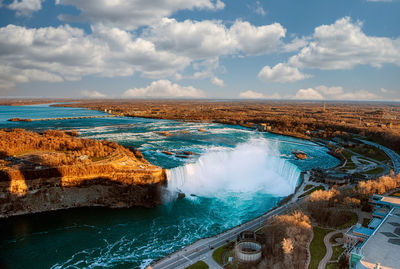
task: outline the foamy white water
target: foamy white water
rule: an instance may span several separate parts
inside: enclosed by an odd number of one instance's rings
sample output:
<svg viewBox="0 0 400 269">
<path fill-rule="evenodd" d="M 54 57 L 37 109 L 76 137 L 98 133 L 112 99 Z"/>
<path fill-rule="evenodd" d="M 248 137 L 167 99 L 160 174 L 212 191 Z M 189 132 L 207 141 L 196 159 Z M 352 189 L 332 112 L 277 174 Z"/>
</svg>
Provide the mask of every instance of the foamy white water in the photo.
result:
<svg viewBox="0 0 400 269">
<path fill-rule="evenodd" d="M 236 193 L 264 193 L 276 196 L 285 196 L 294 192 L 297 183 L 300 175 L 300 170 L 293 164 L 281 157 L 276 143 L 270 142 L 263 138 L 251 139 L 244 143 L 238 145 L 234 148 L 216 149 L 211 148 L 194 163 L 175 168 L 168 171 L 168 189 L 172 192 L 182 192 L 188 195 L 192 194 L 205 197 L 222 197 Z"/>
</svg>

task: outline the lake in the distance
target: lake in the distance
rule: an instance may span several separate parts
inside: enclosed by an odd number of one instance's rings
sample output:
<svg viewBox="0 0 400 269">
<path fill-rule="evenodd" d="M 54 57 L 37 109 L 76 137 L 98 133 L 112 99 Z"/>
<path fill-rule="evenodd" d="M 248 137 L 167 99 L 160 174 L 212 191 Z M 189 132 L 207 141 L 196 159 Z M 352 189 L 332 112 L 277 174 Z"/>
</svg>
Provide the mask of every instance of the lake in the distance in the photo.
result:
<svg viewBox="0 0 400 269">
<path fill-rule="evenodd" d="M 140 149 L 147 160 L 154 164 L 168 169 L 169 189 L 185 192 L 188 198 L 172 201 L 166 196 L 166 203 L 153 209 L 132 208 L 128 209 L 82 208 L 43 213 L 0 220 L 0 268 L 144 268 L 153 261 L 187 245 L 200 238 L 214 235 L 262 214 L 272 208 L 285 196 L 293 192 L 299 179 L 300 172 L 316 167 L 328 168 L 337 165 L 339 161 L 327 153 L 327 149 L 307 141 L 268 133 L 261 133 L 241 127 L 216 124 L 182 122 L 166 120 L 123 117 L 31 122 L 7 122 L 8 118 L 38 118 L 101 115 L 106 113 L 78 108 L 64 108 L 45 105 L 27 106 L 0 106 L 0 128 L 22 128 L 38 130 L 51 129 L 76 129 L 82 137 L 113 141 Z M 189 150 L 197 154 L 188 159 L 163 154 L 163 150 L 173 152 Z M 309 156 L 307 160 L 298 160 L 290 153 L 295 150 L 301 150 Z M 169 131 L 175 135 L 168 137 L 155 133 L 159 131 Z"/>
</svg>

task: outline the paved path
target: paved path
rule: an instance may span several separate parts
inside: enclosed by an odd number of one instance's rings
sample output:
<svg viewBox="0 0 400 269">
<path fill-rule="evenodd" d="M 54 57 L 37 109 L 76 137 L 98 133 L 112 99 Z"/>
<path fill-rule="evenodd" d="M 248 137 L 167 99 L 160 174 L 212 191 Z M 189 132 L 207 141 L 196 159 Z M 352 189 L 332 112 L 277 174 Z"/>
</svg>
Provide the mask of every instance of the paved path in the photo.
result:
<svg viewBox="0 0 400 269">
<path fill-rule="evenodd" d="M 399 174 L 400 172 L 400 155 L 396 152 L 386 147 L 376 143 L 370 141 L 359 139 L 362 142 L 369 145 L 374 146 L 380 149 L 386 153 L 391 159 L 393 164 L 393 169 L 395 174 Z"/>
<path fill-rule="evenodd" d="M 202 260 L 209 264 L 210 268 L 222 268 L 212 258 L 212 250 L 224 245 L 228 242 L 235 240 L 241 231 L 250 230 L 254 230 L 258 228 L 269 218 L 276 215 L 281 214 L 287 210 L 289 204 L 286 205 L 271 211 L 261 216 L 246 223 L 242 224 L 215 236 L 208 238 L 201 239 L 190 245 L 185 247 L 177 252 L 173 253 L 151 265 L 149 268 L 156 269 L 180 269 L 188 266 L 199 260 Z"/>
<path fill-rule="evenodd" d="M 348 231 L 350 227 L 346 228 L 341 230 L 335 230 L 327 234 L 324 238 L 324 243 L 327 251 L 324 257 L 320 262 L 318 266 L 318 269 L 322 269 L 326 268 L 327 263 L 330 261 L 333 253 L 333 248 L 331 247 L 336 246 L 341 244 L 331 244 L 330 240 L 333 235 L 337 233 L 342 233 L 343 235 Z M 357 214 L 358 219 L 358 223 L 362 223 L 364 218 L 370 218 L 372 214 L 359 210 L 356 209 L 351 211 Z"/>
<path fill-rule="evenodd" d="M 348 229 L 336 230 L 331 232 L 327 234 L 324 238 L 324 243 L 327 251 L 324 257 L 320 262 L 318 266 L 318 269 L 322 269 L 326 268 L 327 263 L 329 262 L 332 256 L 333 252 L 332 246 L 336 246 L 339 244 L 336 244 L 332 245 L 330 241 L 331 237 L 335 234 L 340 233 L 344 233 L 349 229 L 347 228 Z"/>
</svg>

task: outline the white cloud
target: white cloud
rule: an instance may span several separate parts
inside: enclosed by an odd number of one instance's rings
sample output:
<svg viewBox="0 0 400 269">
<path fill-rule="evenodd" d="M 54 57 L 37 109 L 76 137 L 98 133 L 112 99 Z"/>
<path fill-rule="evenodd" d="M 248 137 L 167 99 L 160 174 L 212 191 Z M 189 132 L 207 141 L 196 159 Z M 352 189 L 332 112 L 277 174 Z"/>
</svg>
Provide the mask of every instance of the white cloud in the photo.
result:
<svg viewBox="0 0 400 269">
<path fill-rule="evenodd" d="M 384 64 L 390 63 L 400 66 L 400 38 L 394 39 L 383 37 L 368 36 L 362 32 L 362 22 L 353 23 L 349 17 L 345 17 L 337 20 L 334 24 L 328 25 L 322 25 L 315 28 L 314 33 L 312 37 L 303 38 L 303 40 L 311 40 L 297 54 L 289 58 L 288 63 L 280 63 L 271 69 L 269 66 L 265 66 L 258 75 L 260 79 L 266 81 L 287 82 L 300 80 L 311 76 L 300 73 L 301 68 L 333 70 L 351 69 L 357 65 L 370 65 L 379 68 Z M 284 51 L 294 50 L 297 47 L 305 44 L 300 41 L 293 41 L 293 44 L 288 44 L 284 46 Z"/>
<path fill-rule="evenodd" d="M 301 73 L 298 69 L 298 68 L 290 66 L 286 64 L 279 63 L 272 68 L 270 66 L 266 66 L 259 72 L 258 77 L 260 80 L 265 81 L 279 82 L 283 83 L 288 82 L 293 82 L 311 77 L 310 75 Z"/>
<path fill-rule="evenodd" d="M 330 99 L 339 100 L 375 100 L 382 99 L 381 97 L 374 93 L 364 90 L 357 90 L 359 91 L 351 92 L 344 92 L 340 94 L 334 95 L 331 96 Z"/>
<path fill-rule="evenodd" d="M 82 29 L 67 26 L 35 28 L 29 29 L 21 26 L 9 25 L 0 29 L 0 60 L 1 64 L 0 87 L 7 88 L 19 82 L 26 82 L 35 80 L 48 81 L 77 80 L 86 75 L 95 75 L 107 77 L 128 76 L 138 72 L 147 77 L 164 77 L 174 75 L 177 71 L 182 70 L 190 63 L 190 59 L 186 57 L 177 55 L 166 51 L 158 51 L 152 42 L 139 38 L 134 38 L 130 33 L 114 28 L 109 28 L 102 26 L 93 27 L 93 33 L 87 36 Z"/>
<path fill-rule="evenodd" d="M 281 38 L 285 37 L 286 31 L 287 30 L 278 23 L 274 23 L 269 25 L 259 26 L 253 26 L 248 22 L 244 22 L 239 20 L 234 23 L 229 30 L 229 35 L 232 39 L 236 41 L 237 45 L 237 49 L 247 54 L 254 55 L 262 54 L 274 51 L 280 44 Z"/>
<path fill-rule="evenodd" d="M 339 95 L 343 93 L 343 87 L 339 86 L 335 86 L 329 87 L 322 85 L 318 86 L 317 85 L 316 90 L 317 90 L 322 93 L 326 95 Z"/>
<path fill-rule="evenodd" d="M 314 100 L 373 100 L 378 100 L 382 98 L 376 94 L 365 90 L 359 90 L 351 92 L 345 92 L 342 87 L 338 86 L 334 86 L 330 87 L 321 85 L 314 88 L 302 89 L 298 90 L 293 99 Z"/>
<path fill-rule="evenodd" d="M 275 93 L 271 95 L 266 95 L 262 93 L 257 92 L 250 90 L 242 92 L 239 94 L 239 98 L 244 99 L 279 99 L 282 97 L 277 93 Z"/>
<path fill-rule="evenodd" d="M 259 2 L 261 1 L 256 1 L 254 5 L 247 5 L 247 6 L 250 10 L 256 14 L 263 16 L 265 16 L 267 13 L 264 9 L 261 3 Z"/>
<path fill-rule="evenodd" d="M 94 24 L 100 23 L 112 27 L 118 27 L 124 29 L 132 30 L 142 26 L 146 26 L 155 23 L 164 17 L 168 17 L 178 10 L 193 9 L 201 9 L 216 10 L 223 9 L 225 5 L 221 0 L 211 1 L 213 0 L 171 0 L 167 1 L 163 0 L 104 0 L 56 0 L 56 4 L 67 5 L 72 5 L 81 11 L 81 13 L 78 18 L 73 16 L 64 14 L 59 16 L 59 19 L 66 21 L 84 20 L 88 20 Z"/>
<path fill-rule="evenodd" d="M 298 51 L 299 49 L 305 47 L 308 43 L 305 37 L 301 38 L 295 37 L 291 42 L 284 45 L 283 47 L 283 51 L 288 52 Z"/>
<path fill-rule="evenodd" d="M 217 86 L 222 87 L 224 86 L 224 81 L 220 79 L 217 77 L 212 77 L 211 82 L 213 84 Z"/>
<path fill-rule="evenodd" d="M 0 63 L 0 88 L 9 89 L 15 87 L 16 83 L 25 83 L 31 81 L 37 81 L 58 82 L 62 82 L 63 78 L 61 76 L 41 70 L 29 68 L 25 69 L 21 69 L 9 66 L 1 65 Z"/>
<path fill-rule="evenodd" d="M 276 50 L 287 30 L 278 23 L 261 26 L 254 26 L 247 22 L 238 20 L 234 22 L 232 26 L 228 29 L 221 21 L 211 21 L 207 20 L 201 21 L 196 21 L 186 20 L 180 23 L 174 19 L 164 18 L 157 24 L 152 25 L 149 29 L 145 31 L 145 38 L 152 41 L 160 49 L 171 51 L 193 58 L 201 59 L 242 52 L 249 55 L 268 53 Z"/>
<path fill-rule="evenodd" d="M 387 93 L 390 91 L 388 89 L 384 88 L 380 88 L 380 91 L 383 93 Z"/>
<path fill-rule="evenodd" d="M 97 91 L 95 91 L 83 90 L 82 92 L 81 90 L 81 95 L 88 98 L 105 98 L 106 96 L 106 95 Z"/>
<path fill-rule="evenodd" d="M 40 10 L 42 7 L 41 3 L 45 0 L 15 0 L 6 7 L 10 9 L 16 11 L 16 15 L 19 16 L 29 16 L 34 12 Z M 0 5 L 1 7 L 1 2 Z"/>
<path fill-rule="evenodd" d="M 353 23 L 348 16 L 337 21 L 333 24 L 329 25 L 323 25 L 316 28 L 313 35 L 313 40 L 296 55 L 289 58 L 289 64 L 299 68 L 309 68 L 333 70 L 334 69 L 350 69 L 357 65 L 369 65 L 380 68 L 382 64 L 389 63 L 395 64 L 400 66 L 400 39 L 394 39 L 382 37 L 368 36 L 361 31 L 362 23 L 360 22 Z"/>
<path fill-rule="evenodd" d="M 294 95 L 293 99 L 310 100 L 321 100 L 325 98 L 317 91 L 311 88 L 307 88 L 309 89 L 299 89 L 295 96 Z"/>
<path fill-rule="evenodd" d="M 37 70 L 34 72 L 45 72 L 53 76 L 57 76 L 58 80 L 79 80 L 82 76 L 93 75 L 107 77 L 130 76 L 136 72 L 142 76 L 157 79 L 172 78 L 192 64 L 195 73 L 191 78 L 210 78 L 212 83 L 222 85 L 220 80 L 214 79 L 216 72 L 225 69 L 218 64 L 220 56 L 238 53 L 252 54 L 267 53 L 276 49 L 286 30 L 279 24 L 274 24 L 256 27 L 247 22 L 237 21 L 229 28 L 217 21 L 207 21 L 195 22 L 188 20 L 179 23 L 174 19 L 165 18 L 156 26 L 149 28 L 139 35 L 117 28 L 109 27 L 102 24 L 92 25 L 92 32 L 88 35 L 81 29 L 65 25 L 56 27 L 28 28 L 22 26 L 10 25 L 0 28 L 0 60 L 2 65 L 18 73 L 23 73 L 23 70 Z M 3 88 L 12 86 L 19 82 L 25 82 L 44 79 L 31 76 L 24 80 L 11 78 L 12 73 L 5 73 L 0 83 Z M 202 67 L 196 70 L 195 64 Z"/>
<path fill-rule="evenodd" d="M 239 95 L 240 98 L 247 99 L 264 99 L 266 98 L 264 94 L 258 92 L 254 92 L 254 91 L 249 90 L 247 91 L 241 92 Z"/>
<path fill-rule="evenodd" d="M 124 92 L 123 97 L 156 98 L 203 98 L 207 96 L 204 91 L 195 88 L 191 86 L 181 86 L 177 84 L 172 83 L 168 80 L 159 80 L 152 82 L 149 86 L 142 88 L 136 88 L 130 89 Z"/>
</svg>

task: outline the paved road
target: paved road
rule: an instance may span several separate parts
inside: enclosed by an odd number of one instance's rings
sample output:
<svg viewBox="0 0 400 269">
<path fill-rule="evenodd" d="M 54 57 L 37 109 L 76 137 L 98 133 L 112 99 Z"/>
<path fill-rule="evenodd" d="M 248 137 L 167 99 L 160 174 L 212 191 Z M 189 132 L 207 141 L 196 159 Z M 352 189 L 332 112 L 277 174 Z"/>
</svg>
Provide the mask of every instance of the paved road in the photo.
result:
<svg viewBox="0 0 400 269">
<path fill-rule="evenodd" d="M 160 268 L 165 269 L 171 269 L 184 268 L 189 265 L 198 260 L 203 260 L 207 259 L 208 252 L 212 253 L 211 249 L 214 249 L 226 244 L 228 242 L 235 240 L 238 234 L 246 230 L 254 230 L 260 227 L 262 223 L 270 217 L 280 214 L 287 210 L 288 204 L 285 205 L 267 213 L 259 217 L 248 222 L 235 227 L 230 230 L 224 232 L 215 236 L 209 238 L 201 239 L 190 245 L 158 261 L 150 266 L 149 268 L 156 269 Z M 216 268 L 222 268 L 221 266 Z"/>
<path fill-rule="evenodd" d="M 399 174 L 400 172 L 400 155 L 396 152 L 386 147 L 376 143 L 370 141 L 358 139 L 362 142 L 369 145 L 374 146 L 380 149 L 386 153 L 391 159 L 393 164 L 393 169 L 395 174 Z"/>
</svg>

